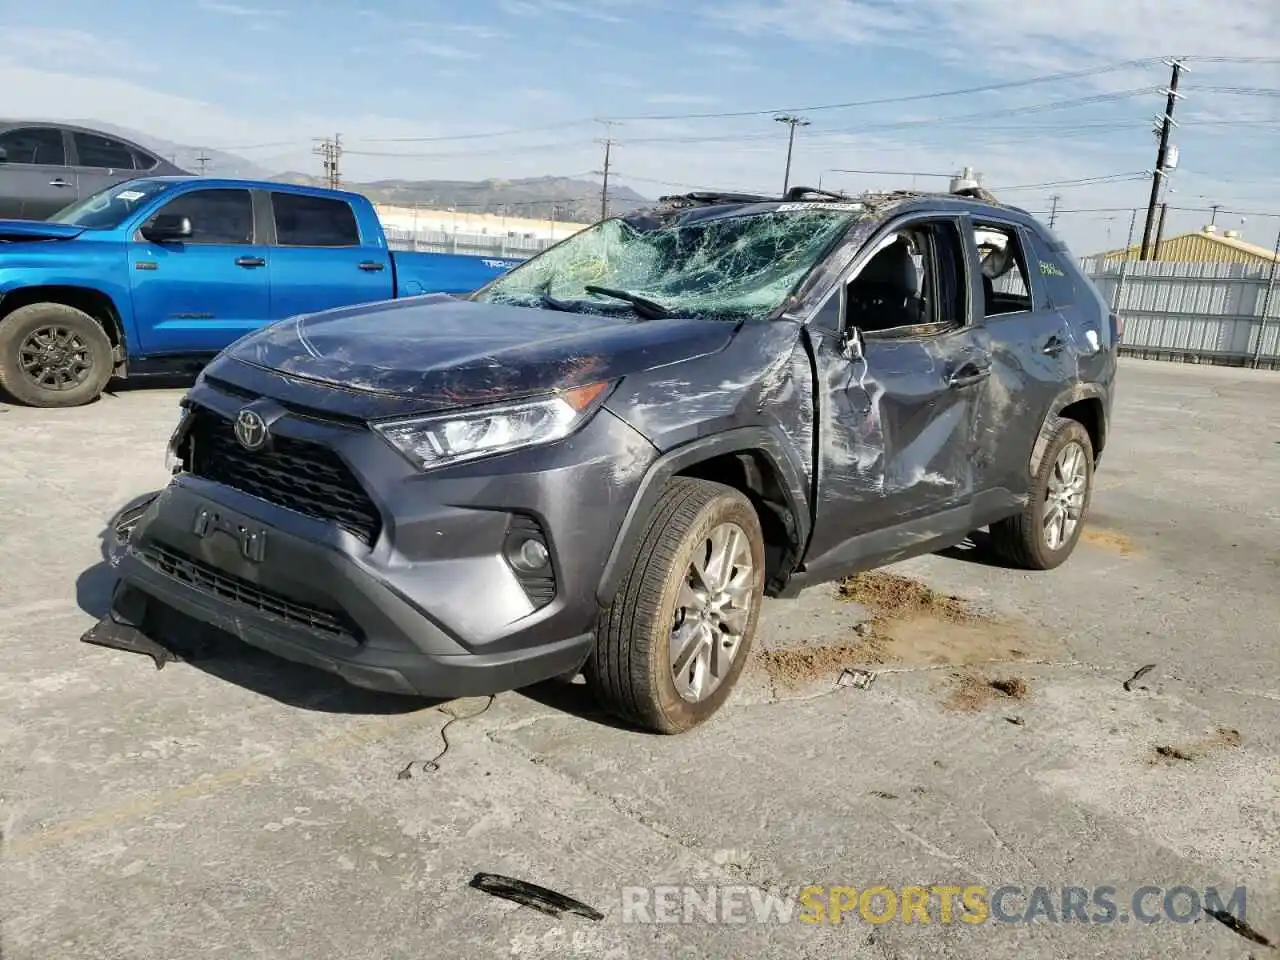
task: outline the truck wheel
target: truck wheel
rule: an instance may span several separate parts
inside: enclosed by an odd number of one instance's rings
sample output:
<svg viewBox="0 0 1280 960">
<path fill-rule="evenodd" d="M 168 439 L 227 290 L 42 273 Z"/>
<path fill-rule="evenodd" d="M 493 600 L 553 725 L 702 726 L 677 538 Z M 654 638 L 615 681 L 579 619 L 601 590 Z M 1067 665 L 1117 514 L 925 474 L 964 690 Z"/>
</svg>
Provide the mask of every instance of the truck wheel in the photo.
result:
<svg viewBox="0 0 1280 960">
<path fill-rule="evenodd" d="M 602 613 L 594 650 L 585 668 L 586 679 L 604 705 L 625 719 L 664 735 L 684 732 L 711 717 L 728 698 L 749 656 L 762 601 L 765 567 L 763 537 L 758 517 L 750 500 L 732 487 L 698 479 L 678 477 L 663 491 L 631 567 L 610 606 Z"/>
<path fill-rule="evenodd" d="M 37 303 L 18 308 L 0 322 L 0 387 L 19 403 L 36 407 L 71 407 L 86 404 L 99 397 L 113 373 L 113 350 L 106 333 L 99 323 L 80 310 L 59 303 Z"/>
<path fill-rule="evenodd" d="M 1081 424 L 1072 420 L 1062 420 L 1047 446 L 1026 507 L 1022 513 L 990 525 L 991 541 L 996 552 L 1013 565 L 1032 570 L 1050 570 L 1060 565 L 1071 555 L 1080 537 L 1091 498 L 1094 464 L 1093 448 L 1089 434 Z"/>
</svg>

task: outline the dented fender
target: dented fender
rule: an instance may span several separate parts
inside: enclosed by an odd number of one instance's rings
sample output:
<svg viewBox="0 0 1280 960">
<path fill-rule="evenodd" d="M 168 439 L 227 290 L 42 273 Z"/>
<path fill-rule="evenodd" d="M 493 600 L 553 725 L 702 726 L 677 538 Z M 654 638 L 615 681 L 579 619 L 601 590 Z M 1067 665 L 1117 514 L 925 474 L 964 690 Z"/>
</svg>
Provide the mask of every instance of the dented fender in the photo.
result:
<svg viewBox="0 0 1280 960">
<path fill-rule="evenodd" d="M 1109 422 L 1108 391 L 1103 385 L 1095 383 L 1075 383 L 1056 397 L 1047 412 L 1033 447 L 1028 465 L 1029 477 L 1033 478 L 1038 474 L 1045 451 L 1053 435 L 1057 429 L 1061 411 L 1071 405 L 1085 399 L 1098 399 L 1103 403 L 1104 415 L 1100 428 L 1100 434 L 1103 440 L 1098 449 L 1094 451 L 1095 461 L 1100 457 L 1102 447 L 1105 442 Z"/>
</svg>

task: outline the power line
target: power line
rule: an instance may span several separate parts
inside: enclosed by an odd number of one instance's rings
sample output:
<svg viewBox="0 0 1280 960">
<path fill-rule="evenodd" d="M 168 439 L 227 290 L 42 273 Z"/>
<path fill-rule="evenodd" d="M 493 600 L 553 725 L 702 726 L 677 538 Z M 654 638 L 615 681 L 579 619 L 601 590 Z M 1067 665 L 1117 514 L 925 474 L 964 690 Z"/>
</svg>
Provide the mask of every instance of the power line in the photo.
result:
<svg viewBox="0 0 1280 960">
<path fill-rule="evenodd" d="M 1038 183 L 1007 186 L 995 186 L 991 189 L 1004 193 L 1017 190 L 1023 190 L 1049 188 L 1062 188 L 1124 182 L 1145 179 L 1150 175 L 1147 171 L 1135 171 L 1137 172 L 1106 175 L 1093 177 L 1053 181 Z"/>
<path fill-rule="evenodd" d="M 918 94 L 830 104 L 726 112 L 620 116 L 618 120 L 637 121 L 648 121 L 694 119 L 715 119 L 805 113 L 897 104 L 999 91 L 1047 83 L 1084 78 L 1160 62 L 1161 58 L 1151 57 L 1110 64 L 1083 70 L 1057 73 L 973 87 Z"/>
</svg>

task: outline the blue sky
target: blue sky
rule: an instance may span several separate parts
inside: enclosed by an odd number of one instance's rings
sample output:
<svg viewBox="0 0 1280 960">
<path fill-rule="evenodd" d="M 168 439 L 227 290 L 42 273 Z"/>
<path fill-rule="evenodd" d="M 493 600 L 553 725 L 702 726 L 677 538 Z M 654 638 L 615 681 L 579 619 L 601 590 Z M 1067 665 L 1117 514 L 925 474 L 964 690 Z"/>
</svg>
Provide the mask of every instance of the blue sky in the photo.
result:
<svg viewBox="0 0 1280 960">
<path fill-rule="evenodd" d="M 1274 160 L 1280 140 L 1280 19 L 1273 0 L 1083 0 L 1010 4 L 987 0 L 569 0 L 365 0 L 362 10 L 325 0 L 193 0 L 179 4 L 66 0 L 0 11 L 0 116 L 93 118 L 189 144 L 229 149 L 271 169 L 319 170 L 311 138 L 342 132 L 346 178 L 588 176 L 601 165 L 601 118 L 629 118 L 610 128 L 618 180 L 651 197 L 692 185 L 778 190 L 783 174 L 786 129 L 769 116 L 681 117 L 677 115 L 799 108 L 969 88 L 1159 56 L 1228 57 L 1230 61 L 1192 60 L 1179 109 L 1181 159 L 1170 204 L 1280 214 L 1280 180 Z M 996 191 L 1033 210 L 1046 210 L 1052 193 L 1061 194 L 1058 229 L 1081 253 L 1124 242 L 1130 208 L 1145 204 L 1150 184 L 1136 178 L 1038 188 L 1041 183 L 1140 173 L 1153 165 L 1151 118 L 1161 111 L 1168 67 L 1148 62 L 1071 79 L 982 93 L 856 108 L 803 111 L 810 123 L 797 137 L 792 181 L 859 189 L 911 185 L 910 177 L 832 172 L 839 169 L 935 173 L 973 164 Z M 1280 219 L 1219 213 L 1218 222 L 1270 247 Z M 1168 231 L 1198 228 L 1205 214 L 1174 212 Z M 436 140 L 511 130 L 519 135 Z"/>
</svg>

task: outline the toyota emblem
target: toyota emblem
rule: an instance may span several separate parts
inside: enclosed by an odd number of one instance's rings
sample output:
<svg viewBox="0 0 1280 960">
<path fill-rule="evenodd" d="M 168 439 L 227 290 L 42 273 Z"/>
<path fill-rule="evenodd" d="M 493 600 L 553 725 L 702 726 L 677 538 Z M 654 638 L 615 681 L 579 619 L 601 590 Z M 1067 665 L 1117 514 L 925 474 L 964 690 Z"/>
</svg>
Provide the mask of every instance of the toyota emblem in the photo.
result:
<svg viewBox="0 0 1280 960">
<path fill-rule="evenodd" d="M 255 451 L 260 449 L 266 444 L 268 437 L 268 429 L 265 420 L 254 410 L 245 408 L 239 412 L 234 423 L 234 432 L 237 440 L 246 450 Z"/>
</svg>

